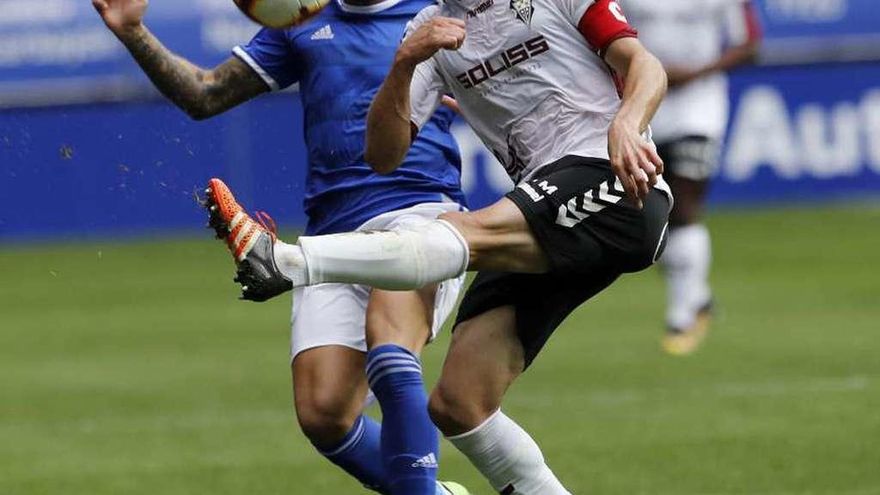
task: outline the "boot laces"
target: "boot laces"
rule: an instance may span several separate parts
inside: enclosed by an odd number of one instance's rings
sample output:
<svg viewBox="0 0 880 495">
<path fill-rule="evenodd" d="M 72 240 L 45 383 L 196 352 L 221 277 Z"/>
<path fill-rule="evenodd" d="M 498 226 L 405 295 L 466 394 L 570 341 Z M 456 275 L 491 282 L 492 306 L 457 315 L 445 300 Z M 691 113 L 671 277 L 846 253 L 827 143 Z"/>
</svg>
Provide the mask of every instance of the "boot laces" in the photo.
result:
<svg viewBox="0 0 880 495">
<path fill-rule="evenodd" d="M 273 218 L 265 211 L 256 211 L 254 214 L 255 218 L 259 224 L 271 234 L 273 238 L 277 238 L 277 225 Z"/>
</svg>

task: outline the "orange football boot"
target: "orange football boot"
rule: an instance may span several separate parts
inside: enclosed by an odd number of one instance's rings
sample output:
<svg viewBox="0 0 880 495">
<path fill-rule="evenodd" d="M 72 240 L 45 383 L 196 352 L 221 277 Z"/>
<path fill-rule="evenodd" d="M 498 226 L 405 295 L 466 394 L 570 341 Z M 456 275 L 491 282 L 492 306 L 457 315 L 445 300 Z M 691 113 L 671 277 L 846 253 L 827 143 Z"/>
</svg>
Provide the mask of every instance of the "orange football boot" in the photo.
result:
<svg viewBox="0 0 880 495">
<path fill-rule="evenodd" d="M 264 212 L 256 212 L 257 222 L 239 205 L 231 191 L 221 179 L 212 178 L 205 191 L 206 197 L 202 204 L 209 213 L 208 227 L 214 229 L 218 239 L 225 240 L 236 262 L 237 272 L 234 281 L 242 286 L 241 299 L 260 302 L 265 301 L 292 289 L 292 283 L 286 279 L 276 265 L 274 257 L 274 245 L 277 239 L 277 227 L 269 215 Z"/>
</svg>

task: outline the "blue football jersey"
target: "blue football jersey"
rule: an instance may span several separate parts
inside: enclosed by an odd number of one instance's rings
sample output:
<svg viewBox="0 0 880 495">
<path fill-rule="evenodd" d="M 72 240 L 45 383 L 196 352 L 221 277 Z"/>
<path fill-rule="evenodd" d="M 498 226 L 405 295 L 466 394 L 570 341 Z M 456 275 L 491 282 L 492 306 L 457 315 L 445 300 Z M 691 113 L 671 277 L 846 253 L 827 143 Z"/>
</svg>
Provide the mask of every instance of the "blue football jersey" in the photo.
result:
<svg viewBox="0 0 880 495">
<path fill-rule="evenodd" d="M 367 112 L 374 97 L 387 74 L 408 22 L 422 9 L 431 4 L 431 0 L 387 0 L 372 6 L 352 6 L 336 0 L 305 25 L 285 30 L 262 29 L 248 45 L 235 48 L 234 53 L 251 67 L 275 90 L 298 83 L 305 116 L 304 128 L 308 162 L 304 207 L 309 219 L 307 234 L 314 235 L 354 230 L 368 220 L 380 214 L 426 202 L 453 200 L 463 205 L 465 200 L 460 185 L 461 155 L 449 129 L 455 115 L 448 109 L 440 109 L 420 131 L 401 167 L 390 175 L 376 175 L 363 160 Z"/>
</svg>

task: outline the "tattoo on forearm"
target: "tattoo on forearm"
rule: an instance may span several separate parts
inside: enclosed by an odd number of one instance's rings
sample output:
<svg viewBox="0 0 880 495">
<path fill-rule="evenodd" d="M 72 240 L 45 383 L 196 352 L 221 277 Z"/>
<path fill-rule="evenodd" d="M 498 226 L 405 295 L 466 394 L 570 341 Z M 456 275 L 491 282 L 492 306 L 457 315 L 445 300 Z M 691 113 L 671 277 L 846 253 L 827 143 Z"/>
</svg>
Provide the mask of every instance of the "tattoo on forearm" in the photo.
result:
<svg viewBox="0 0 880 495">
<path fill-rule="evenodd" d="M 159 91 L 176 105 L 195 118 L 206 118 L 223 112 L 268 90 L 267 86 L 258 75 L 238 59 L 233 57 L 213 70 L 205 70 L 174 54 L 164 46 L 148 31 L 144 29 L 131 37 L 123 40 L 131 54 Z"/>
</svg>

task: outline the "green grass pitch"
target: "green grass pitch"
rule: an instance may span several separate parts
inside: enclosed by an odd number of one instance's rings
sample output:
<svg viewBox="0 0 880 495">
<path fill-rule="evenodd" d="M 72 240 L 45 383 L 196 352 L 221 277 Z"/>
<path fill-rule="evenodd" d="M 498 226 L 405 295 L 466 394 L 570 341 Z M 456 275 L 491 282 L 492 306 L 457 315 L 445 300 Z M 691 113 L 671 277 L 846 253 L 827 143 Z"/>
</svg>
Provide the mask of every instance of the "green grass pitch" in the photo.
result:
<svg viewBox="0 0 880 495">
<path fill-rule="evenodd" d="M 575 494 L 880 494 L 880 209 L 866 205 L 836 208 L 726 211 L 711 216 L 716 252 L 714 277 L 721 313 L 705 351 L 685 360 L 663 356 L 658 349 L 664 302 L 662 279 L 654 271 L 626 278 L 580 310 L 559 330 L 534 367 L 510 393 L 505 410 L 536 436 L 554 470 Z M 0 257 L 0 494 L 344 494 L 367 493 L 313 451 L 296 427 L 291 410 L 288 364 L 288 298 L 262 305 L 237 302 L 229 255 L 206 234 L 194 240 L 3 247 Z M 491 494 L 490 488 L 456 451 L 444 445 L 441 476 L 463 482 L 478 494 Z M 433 382 L 448 341 L 447 334 L 425 354 L 429 380 Z"/>
</svg>

